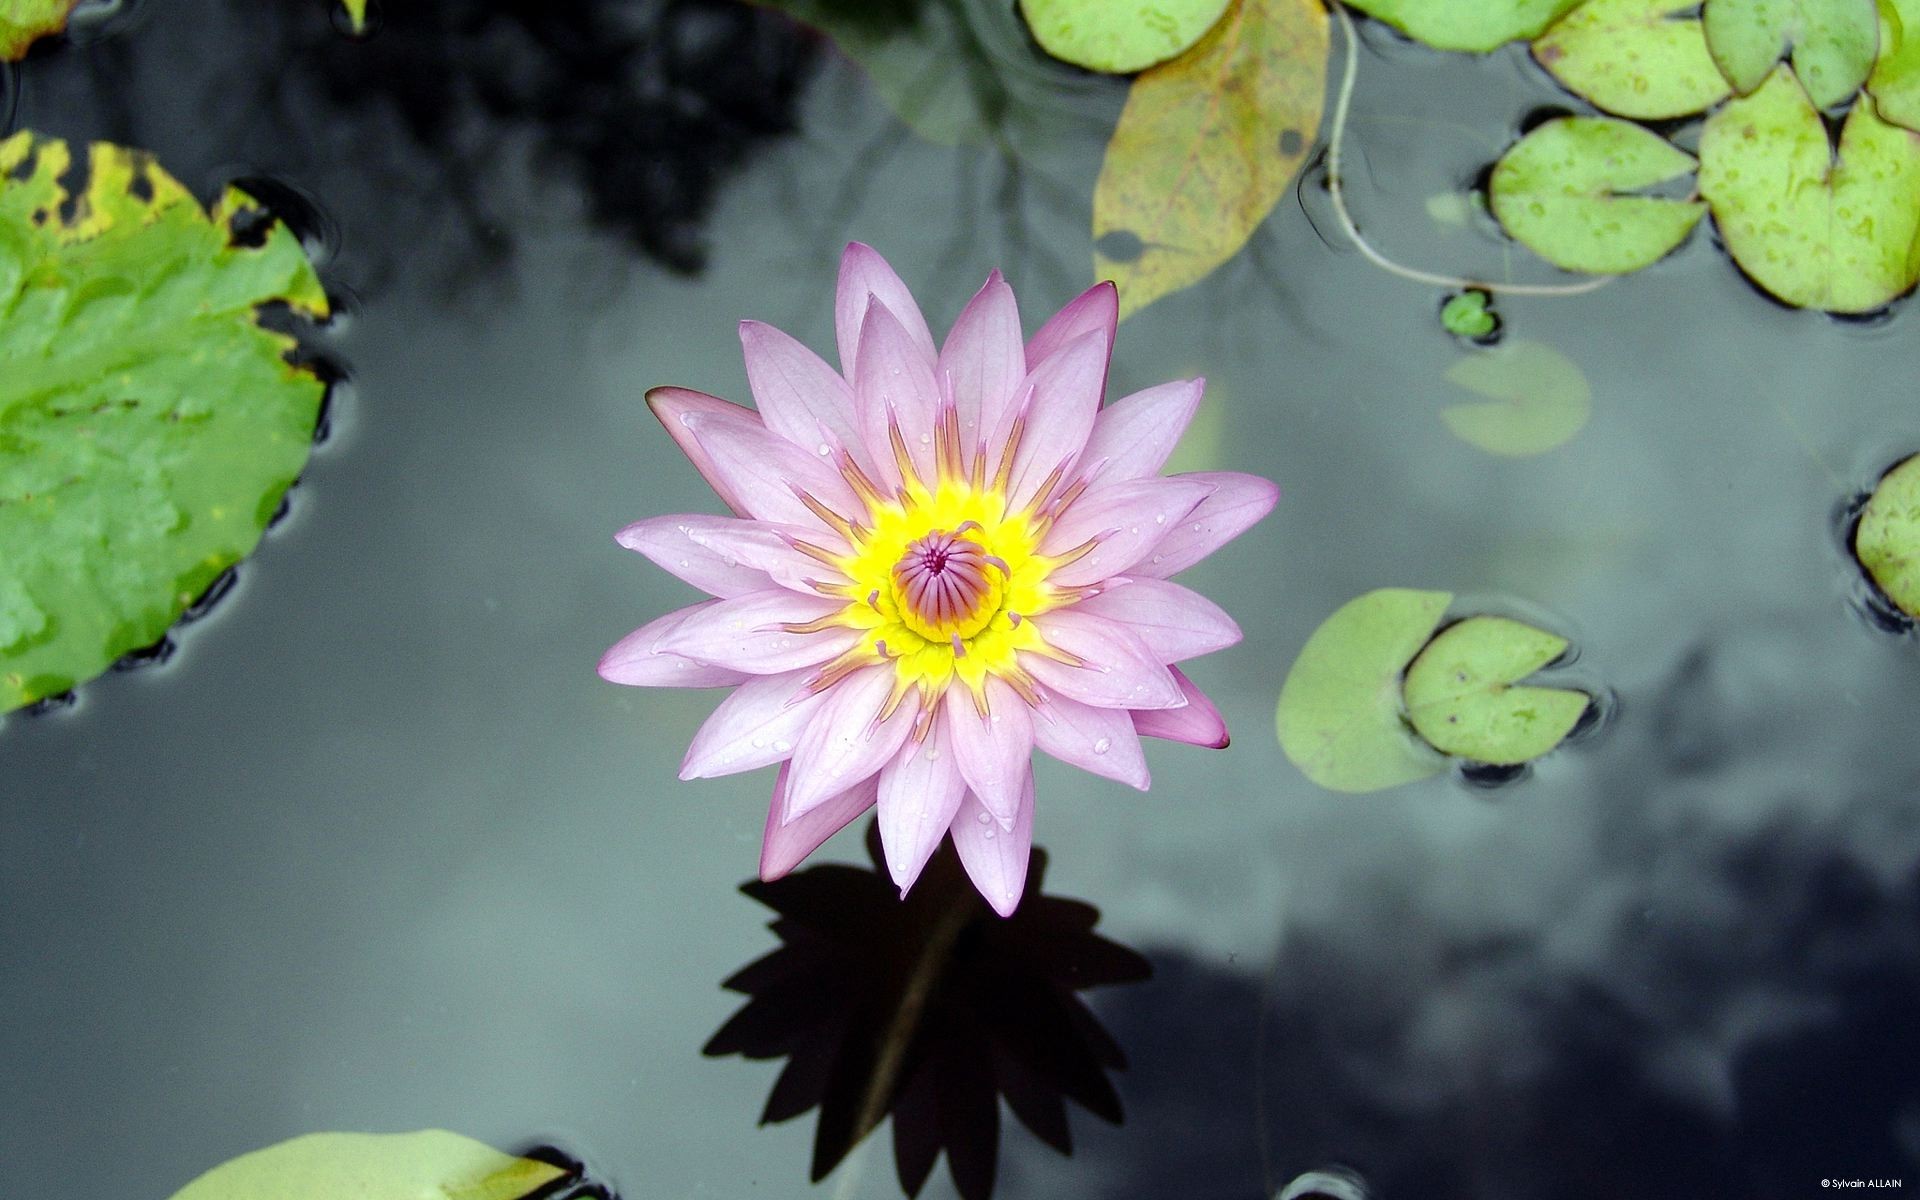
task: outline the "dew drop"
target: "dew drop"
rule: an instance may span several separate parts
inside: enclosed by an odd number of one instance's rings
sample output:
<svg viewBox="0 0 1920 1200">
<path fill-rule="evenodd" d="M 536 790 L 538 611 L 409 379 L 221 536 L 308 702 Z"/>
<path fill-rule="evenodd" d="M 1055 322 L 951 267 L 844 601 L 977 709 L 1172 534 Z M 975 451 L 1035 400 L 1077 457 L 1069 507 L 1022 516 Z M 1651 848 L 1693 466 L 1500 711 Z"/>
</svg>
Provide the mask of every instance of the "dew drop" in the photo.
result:
<svg viewBox="0 0 1920 1200">
<path fill-rule="evenodd" d="M 1162 562 L 1164 556 L 1159 554 L 1152 555 L 1152 564 L 1158 564 Z"/>
<path fill-rule="evenodd" d="M 817 448 L 817 453 L 824 457 L 831 455 L 831 446 L 825 442 L 821 442 Z"/>
<path fill-rule="evenodd" d="M 983 833 L 983 838 L 990 840 L 995 836 L 995 830 L 989 826 Z"/>
<path fill-rule="evenodd" d="M 1132 526 L 1130 532 L 1135 535 L 1138 535 L 1140 531 L 1138 526 Z"/>
<path fill-rule="evenodd" d="M 1105 755 L 1111 748 L 1112 743 L 1110 738 L 1102 737 L 1093 744 L 1093 752 L 1097 755 Z"/>
<path fill-rule="evenodd" d="M 977 820 L 983 825 L 991 823 L 991 817 L 987 812 L 983 811 L 978 814 Z"/>
<path fill-rule="evenodd" d="M 937 746 L 929 746 L 925 754 L 926 760 L 930 762 L 939 760 L 940 754 Z"/>
<path fill-rule="evenodd" d="M 1162 513 L 1160 514 L 1156 514 L 1155 521 L 1157 525 L 1164 525 L 1167 520 L 1166 514 Z"/>
<path fill-rule="evenodd" d="M 1190 527 L 1193 532 L 1198 533 L 1203 531 L 1203 527 L 1201 523 L 1195 523 Z"/>
<path fill-rule="evenodd" d="M 932 440 L 930 433 L 924 432 L 918 437 L 921 444 L 926 445 L 930 444 Z"/>
<path fill-rule="evenodd" d="M 756 749 L 762 749 L 765 745 L 765 739 L 757 736 L 751 739 L 751 746 Z"/>
<path fill-rule="evenodd" d="M 782 739 L 778 739 L 773 744 L 773 749 L 783 754 L 792 751 L 792 745 L 788 740 Z"/>
<path fill-rule="evenodd" d="M 684 569 L 689 568 L 690 566 L 690 560 L 686 558 L 682 558 L 679 562 L 679 566 Z"/>
</svg>

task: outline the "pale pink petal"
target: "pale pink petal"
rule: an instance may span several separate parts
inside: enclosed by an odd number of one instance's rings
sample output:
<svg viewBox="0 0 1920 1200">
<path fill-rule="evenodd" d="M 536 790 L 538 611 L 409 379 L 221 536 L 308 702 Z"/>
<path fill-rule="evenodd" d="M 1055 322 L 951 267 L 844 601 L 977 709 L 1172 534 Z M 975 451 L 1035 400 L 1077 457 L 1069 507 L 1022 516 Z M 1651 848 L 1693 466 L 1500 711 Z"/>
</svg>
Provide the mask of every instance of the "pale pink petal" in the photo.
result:
<svg viewBox="0 0 1920 1200">
<path fill-rule="evenodd" d="M 646 399 L 650 409 L 682 451 L 720 498 L 736 513 L 746 515 L 748 510 L 728 480 L 717 471 L 711 454 L 695 440 L 689 420 L 696 413 L 759 424 L 760 418 L 750 410 L 717 397 L 685 388 L 663 386 L 648 390 Z"/>
<path fill-rule="evenodd" d="M 878 665 L 855 672 L 832 686 L 827 703 L 821 706 L 796 745 L 792 761 L 792 782 L 788 794 L 788 820 L 796 819 L 842 791 L 875 775 L 897 752 L 910 733 L 920 706 L 915 692 L 883 720 L 880 714 L 894 687 L 895 673 L 891 665 Z"/>
<path fill-rule="evenodd" d="M 847 602 L 835 598 L 806 596 L 776 588 L 704 605 L 659 639 L 658 650 L 752 675 L 777 674 L 819 665 L 851 648 L 861 637 L 860 631 L 836 626 L 812 633 L 792 633 L 787 626 L 802 625 L 842 610 Z"/>
<path fill-rule="evenodd" d="M 616 542 L 645 556 L 674 575 L 715 596 L 728 598 L 766 589 L 771 583 L 811 592 L 804 580 L 811 578 L 840 579 L 833 569 L 793 549 L 782 533 L 791 530 L 791 535 L 810 536 L 810 531 L 761 522 L 701 514 L 677 514 L 641 520 L 617 532 Z"/>
<path fill-rule="evenodd" d="M 1165 710 L 1137 711 L 1131 714 L 1136 731 L 1143 736 L 1151 736 L 1215 749 L 1227 747 L 1230 739 L 1223 717 L 1210 699 L 1177 668 L 1172 668 L 1172 673 L 1188 703 L 1183 707 Z"/>
<path fill-rule="evenodd" d="M 986 431 L 997 427 L 1027 374 L 1018 307 L 1012 290 L 996 270 L 960 313 L 941 350 L 937 370 L 949 376 L 959 417 L 962 446 L 970 453 Z"/>
<path fill-rule="evenodd" d="M 1020 652 L 1019 661 L 1038 681 L 1067 697 L 1095 707 L 1134 709 L 1172 708 L 1187 702 L 1167 666 L 1161 663 L 1137 635 L 1119 623 L 1066 608 L 1031 619 L 1048 646 L 1082 660 L 1076 667 L 1034 652 Z"/>
<path fill-rule="evenodd" d="M 879 774 L 878 827 L 892 879 L 905 895 L 946 833 L 966 791 L 944 722 L 935 720 L 923 741 L 908 740 Z"/>
<path fill-rule="evenodd" d="M 1104 281 L 1093 286 L 1070 302 L 1046 322 L 1028 343 L 1026 353 L 1029 369 L 1085 333 L 1096 330 L 1104 333 L 1107 346 L 1111 347 L 1116 335 L 1118 319 L 1117 290 L 1112 282 Z"/>
<path fill-rule="evenodd" d="M 730 775 L 788 759 L 816 709 L 825 701 L 824 693 L 810 691 L 806 685 L 815 672 L 808 668 L 782 674 L 749 678 L 720 704 L 696 734 L 683 760 L 680 776 L 683 780 Z"/>
<path fill-rule="evenodd" d="M 1001 680 L 989 676 L 984 690 L 990 714 L 982 717 L 969 690 L 963 687 L 950 688 L 944 699 L 944 714 L 961 776 L 973 793 L 1006 829 L 1012 826 L 1023 782 L 1030 775 L 1034 733 L 1031 716 L 1026 702 Z"/>
<path fill-rule="evenodd" d="M 890 266 L 873 248 L 855 241 L 847 246 L 840 265 L 835 308 L 836 334 L 843 375 L 850 380 L 855 379 L 863 323 L 869 309 L 869 297 L 878 298 L 899 321 L 928 365 L 935 361 L 934 342 L 923 315 L 906 286 Z"/>
<path fill-rule="evenodd" d="M 896 421 L 914 467 L 922 480 L 932 480 L 934 423 L 939 401 L 931 362 L 921 354 L 899 319 L 876 297 L 863 325 L 854 389 L 862 437 L 875 466 L 875 481 L 892 487 L 902 480 L 889 429 Z"/>
<path fill-rule="evenodd" d="M 1130 570 L 1132 574 L 1167 578 L 1201 560 L 1260 520 L 1275 506 L 1280 492 L 1272 482 L 1256 476 L 1233 472 L 1196 472 L 1171 478 L 1212 484 L 1213 492 L 1154 547 L 1150 555 Z"/>
<path fill-rule="evenodd" d="M 1033 711 L 1033 730 L 1037 747 L 1059 760 L 1144 791 L 1149 787 L 1150 778 L 1139 738 L 1129 713 L 1123 709 L 1093 707 L 1058 695 L 1049 697 Z"/>
<path fill-rule="evenodd" d="M 711 517 L 683 519 L 690 525 L 685 537 L 698 543 L 723 562 L 736 562 L 740 568 L 752 570 L 760 578 L 759 589 L 767 588 L 768 582 L 811 596 L 819 595 L 814 582 L 841 583 L 847 578 L 843 572 L 795 548 L 796 544 L 808 544 L 837 553 L 846 548 L 839 536 L 819 530 L 764 521 Z"/>
<path fill-rule="evenodd" d="M 1173 663 L 1222 649 L 1241 641 L 1242 631 L 1228 614 L 1211 600 L 1184 586 L 1159 579 L 1137 578 L 1124 581 L 1076 605 L 1080 611 L 1117 621 L 1130 627 L 1164 663 Z"/>
<path fill-rule="evenodd" d="M 1094 331 L 1075 340 L 1033 368 L 1022 391 L 1031 390 L 1024 411 L 1017 414 L 1021 432 L 1014 453 L 1007 492 L 1011 509 L 1024 507 L 1057 468 L 1062 482 L 1082 453 L 1099 411 L 1109 349 L 1104 332 Z M 1007 432 L 996 441 L 1011 436 L 1013 422 L 1007 421 Z"/>
<path fill-rule="evenodd" d="M 717 687 L 737 684 L 750 677 L 741 672 L 701 663 L 662 649 L 661 643 L 689 620 L 719 602 L 708 601 L 668 613 L 619 640 L 601 657 L 597 672 L 610 682 L 632 686 L 675 687 Z"/>
<path fill-rule="evenodd" d="M 1081 459 L 1091 479 L 1111 482 L 1155 475 L 1167 461 L 1195 413 L 1204 389 L 1204 380 L 1175 381 L 1136 392 L 1107 406 L 1099 412 Z"/>
<path fill-rule="evenodd" d="M 1093 549 L 1048 574 L 1048 583 L 1071 586 L 1093 583 L 1126 572 L 1158 550 L 1171 531 L 1184 527 L 1210 493 L 1210 486 L 1185 476 L 1173 478 L 1150 477 L 1092 487 L 1071 503 L 1042 541 L 1041 552 L 1050 555 L 1064 555 L 1093 540 Z"/>
<path fill-rule="evenodd" d="M 777 328 L 757 321 L 742 321 L 739 329 L 750 388 L 767 427 L 807 451 L 825 456 L 840 449 L 847 449 L 864 468 L 873 466 L 860 440 L 851 385 L 806 346 Z"/>
<path fill-rule="evenodd" d="M 763 837 L 759 877 L 766 882 L 771 882 L 787 874 L 817 848 L 872 807 L 876 802 L 877 781 L 871 778 L 817 805 L 802 817 L 783 824 L 781 817 L 785 810 L 789 765 L 783 763 L 776 780 Z"/>
<path fill-rule="evenodd" d="M 1013 828 L 1004 830 L 972 793 L 965 795 L 951 827 L 955 847 L 964 868 L 984 899 L 1002 917 L 1010 916 L 1016 909 L 1024 890 L 1031 848 L 1034 801 L 1033 781 L 1030 772 L 1024 781 Z"/>
<path fill-rule="evenodd" d="M 865 509 L 839 471 L 820 457 L 803 450 L 757 423 L 753 427 L 699 413 L 685 419 L 698 443 L 710 455 L 714 471 L 740 499 L 748 515 L 758 519 L 822 531 L 832 528 L 802 501 L 803 491 L 840 515 L 861 514 Z"/>
</svg>

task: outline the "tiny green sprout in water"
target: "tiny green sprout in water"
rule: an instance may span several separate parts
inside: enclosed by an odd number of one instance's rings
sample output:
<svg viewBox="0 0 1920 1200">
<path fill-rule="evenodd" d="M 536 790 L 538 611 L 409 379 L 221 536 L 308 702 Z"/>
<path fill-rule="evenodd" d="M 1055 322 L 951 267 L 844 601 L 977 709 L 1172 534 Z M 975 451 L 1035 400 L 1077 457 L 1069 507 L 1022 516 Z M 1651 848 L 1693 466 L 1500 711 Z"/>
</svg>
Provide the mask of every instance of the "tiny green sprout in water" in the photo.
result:
<svg viewBox="0 0 1920 1200">
<path fill-rule="evenodd" d="M 1443 305 L 1440 316 L 1442 326 L 1454 336 L 1484 343 L 1491 341 L 1496 337 L 1501 326 L 1500 319 L 1492 307 L 1489 293 L 1480 289 L 1469 289 L 1450 296 Z"/>
</svg>

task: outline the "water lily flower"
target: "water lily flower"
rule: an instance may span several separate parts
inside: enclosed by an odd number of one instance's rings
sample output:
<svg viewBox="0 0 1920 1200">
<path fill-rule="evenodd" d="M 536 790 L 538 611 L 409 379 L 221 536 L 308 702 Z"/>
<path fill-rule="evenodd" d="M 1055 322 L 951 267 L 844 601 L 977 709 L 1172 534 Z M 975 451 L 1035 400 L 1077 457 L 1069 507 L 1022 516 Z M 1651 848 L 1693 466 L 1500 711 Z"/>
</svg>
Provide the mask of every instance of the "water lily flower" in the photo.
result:
<svg viewBox="0 0 1920 1200">
<path fill-rule="evenodd" d="M 1272 509 L 1279 492 L 1267 479 L 1231 472 L 1158 475 L 1202 398 L 1203 380 L 1165 383 L 1101 407 L 1118 312 L 1112 284 L 1091 287 L 1024 341 L 1013 292 L 996 271 L 973 297 L 939 349 L 908 289 L 876 251 L 855 242 L 841 260 L 835 308 L 840 373 L 789 335 L 752 320 L 739 327 L 757 412 L 697 391 L 663 386 L 648 393 L 650 408 L 736 517 L 681 514 L 643 520 L 620 531 L 617 540 L 714 597 L 648 623 L 612 646 L 598 666 L 606 680 L 636 686 L 735 687 L 692 740 L 680 777 L 722 776 L 779 763 L 759 868 L 766 881 L 779 877 L 874 805 L 890 873 L 904 894 L 948 832 L 971 879 L 997 913 L 1015 910 L 1026 878 L 1034 809 L 1032 750 L 1146 790 L 1142 735 L 1223 748 L 1229 735 L 1217 708 L 1172 664 L 1237 643 L 1241 631 L 1219 606 L 1169 579 L 1242 532 Z"/>
</svg>

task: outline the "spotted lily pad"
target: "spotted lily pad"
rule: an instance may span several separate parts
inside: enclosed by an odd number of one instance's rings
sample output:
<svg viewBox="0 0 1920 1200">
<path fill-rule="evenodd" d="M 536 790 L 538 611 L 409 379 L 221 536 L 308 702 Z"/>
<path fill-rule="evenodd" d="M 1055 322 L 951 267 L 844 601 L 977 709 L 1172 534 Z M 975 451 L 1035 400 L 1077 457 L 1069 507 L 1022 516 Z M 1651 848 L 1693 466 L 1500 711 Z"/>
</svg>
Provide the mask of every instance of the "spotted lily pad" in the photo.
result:
<svg viewBox="0 0 1920 1200">
<path fill-rule="evenodd" d="M 1230 0 L 1020 0 L 1020 9 L 1039 45 L 1051 56 L 1091 70 L 1110 73 L 1133 73 L 1171 58 L 1193 45 L 1225 13 Z"/>
<path fill-rule="evenodd" d="M 1701 21 L 1690 14 L 1698 8 L 1697 0 L 1590 0 L 1561 19 L 1532 44 L 1533 55 L 1561 84 L 1606 112 L 1639 119 L 1665 119 L 1701 112 L 1727 96 L 1730 87 L 1708 51 Z"/>
<path fill-rule="evenodd" d="M 1483 402 L 1454 404 L 1442 411 L 1442 420 L 1457 437 L 1488 452 L 1509 457 L 1523 457 L 1545 453 L 1567 442 L 1585 426 L 1591 413 L 1591 390 L 1579 367 L 1554 348 L 1541 342 L 1517 340 L 1467 356 L 1452 365 L 1444 374 L 1449 383 L 1488 398 Z"/>
<path fill-rule="evenodd" d="M 1702 18 L 1710 54 L 1734 89 L 1744 96 L 1763 85 L 1784 53 L 1791 47 L 1793 68 L 1818 108 L 1828 108 L 1847 98 L 1866 81 L 1878 51 L 1878 17 L 1875 0 L 1707 0 Z"/>
<path fill-rule="evenodd" d="M 1909 616 L 1920 620 L 1920 455 L 1916 455 L 1895 466 L 1880 481 L 1862 513 L 1855 536 L 1854 549 L 1859 560 L 1877 587 L 1894 605 Z"/>
<path fill-rule="evenodd" d="M 1450 593 L 1392 588 L 1372 591 L 1343 605 L 1314 631 L 1289 671 L 1278 700 L 1276 725 L 1279 741 L 1288 758 L 1313 782 L 1331 790 L 1352 793 L 1377 791 L 1438 774 L 1447 761 L 1411 734 L 1404 712 L 1401 682 L 1408 665 L 1438 626 L 1452 598 Z"/>
<path fill-rule="evenodd" d="M 240 1156 L 206 1172 L 175 1193 L 171 1200 L 522 1200 L 576 1174 L 549 1163 L 507 1155 L 471 1139 L 445 1131 L 431 1130 L 402 1134 L 322 1133 L 306 1135 Z"/>
<path fill-rule="evenodd" d="M 1837 312 L 1862 312 L 1878 308 L 1914 285 L 1920 270 L 1920 137 L 1881 119 L 1872 103 L 1855 103 L 1844 124 L 1836 157 L 1821 116 L 1791 71 L 1780 66 L 1764 86 L 1746 98 L 1729 102 L 1708 119 L 1701 138 L 1700 194 L 1710 203 L 1724 242 L 1737 263 L 1756 283 L 1788 304 Z"/>
<path fill-rule="evenodd" d="M 1682 241 L 1704 213 L 1705 206 L 1697 202 L 1630 194 L 1683 176 L 1695 166 L 1692 157 L 1640 125 L 1608 118 L 1567 117 L 1546 121 L 1509 150 L 1495 167 L 1490 182 L 1491 208 L 1507 232 L 1547 260 L 1567 270 L 1598 274 L 1619 274 L 1639 270 L 1664 256 Z"/>
<path fill-rule="evenodd" d="M 1485 52 L 1514 39 L 1532 39 L 1582 0 L 1352 0 L 1352 6 L 1428 45 L 1445 50 Z"/>
<path fill-rule="evenodd" d="M 1880 53 L 1866 87 L 1874 98 L 1880 116 L 1887 121 L 1912 130 L 1920 130 L 1920 0 L 1881 0 Z"/>
<path fill-rule="evenodd" d="M 16 61 L 23 57 L 29 46 L 39 38 L 59 33 L 65 28 L 68 17 L 79 0 L 0 0 L 0 61 Z"/>
<path fill-rule="evenodd" d="M 297 239 L 234 189 L 209 214 L 146 154 L 102 143 L 90 148 L 85 188 L 70 197 L 67 144 L 22 132 L 0 142 L 0 341 L 0 540 L 0 712 L 67 690 L 128 652 L 154 643 L 212 580 L 251 550 L 307 456 L 325 386 L 313 373 L 286 361 L 295 340 L 258 324 L 257 307 L 277 301 L 302 314 L 324 315 L 328 301 Z"/>
<path fill-rule="evenodd" d="M 1405 700 L 1409 719 L 1420 736 L 1443 753 L 1492 765 L 1519 765 L 1547 753 L 1566 738 L 1592 701 L 1584 692 L 1515 684 L 1560 656 L 1568 648 L 1565 639 L 1508 618 L 1477 615 L 1450 626 L 1431 641 L 1408 668 L 1405 679 Z"/>
</svg>

